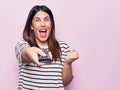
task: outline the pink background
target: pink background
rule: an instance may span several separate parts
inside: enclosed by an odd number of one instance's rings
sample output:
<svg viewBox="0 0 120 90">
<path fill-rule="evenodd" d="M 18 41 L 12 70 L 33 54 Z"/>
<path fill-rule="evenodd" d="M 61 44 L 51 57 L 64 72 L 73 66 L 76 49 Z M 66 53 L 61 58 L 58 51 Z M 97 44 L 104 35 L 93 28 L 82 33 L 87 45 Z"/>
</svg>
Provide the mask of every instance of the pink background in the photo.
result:
<svg viewBox="0 0 120 90">
<path fill-rule="evenodd" d="M 79 51 L 80 55 L 80 59 L 79 60 L 74 62 L 73 65 L 73 70 L 75 78 L 74 79 L 68 87 L 66 87 L 66 90 L 120 90 L 120 0 L 2 0 L 0 3 L 0 40 L 1 44 L 0 51 L 1 56 L 0 57 L 0 90 L 17 90 L 18 74 L 18 63 L 16 57 L 15 58 L 14 48 L 16 44 L 19 40 L 21 40 L 22 33 L 26 20 L 29 11 L 34 5 L 39 4 L 44 4 L 48 6 L 53 12 L 55 18 L 56 26 L 56 34 L 58 39 L 66 41 L 71 47 L 71 49 L 75 49 Z"/>
</svg>

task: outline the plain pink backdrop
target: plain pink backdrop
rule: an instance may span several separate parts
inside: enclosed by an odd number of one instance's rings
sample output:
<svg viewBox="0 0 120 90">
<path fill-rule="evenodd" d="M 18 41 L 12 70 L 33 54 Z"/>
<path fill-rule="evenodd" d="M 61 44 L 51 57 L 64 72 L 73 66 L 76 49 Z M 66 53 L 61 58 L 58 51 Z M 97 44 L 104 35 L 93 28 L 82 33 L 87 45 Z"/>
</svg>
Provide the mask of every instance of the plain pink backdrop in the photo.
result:
<svg viewBox="0 0 120 90">
<path fill-rule="evenodd" d="M 66 90 L 120 90 L 120 0 L 4 0 L 0 2 L 0 40 L 1 44 L 0 51 L 1 56 L 0 57 L 0 90 L 17 90 L 18 74 L 18 64 L 17 60 L 15 56 L 14 48 L 17 42 L 22 39 L 22 33 L 26 20 L 28 13 L 33 6 L 37 4 L 44 4 L 51 8 L 52 12 L 53 12 L 56 24 L 56 34 L 58 39 L 61 40 L 65 41 L 70 45 L 71 49 L 77 49 L 80 54 L 80 59 L 79 59 L 73 63 L 73 70 L 75 78 L 74 79 L 68 87 L 66 87 Z"/>
</svg>

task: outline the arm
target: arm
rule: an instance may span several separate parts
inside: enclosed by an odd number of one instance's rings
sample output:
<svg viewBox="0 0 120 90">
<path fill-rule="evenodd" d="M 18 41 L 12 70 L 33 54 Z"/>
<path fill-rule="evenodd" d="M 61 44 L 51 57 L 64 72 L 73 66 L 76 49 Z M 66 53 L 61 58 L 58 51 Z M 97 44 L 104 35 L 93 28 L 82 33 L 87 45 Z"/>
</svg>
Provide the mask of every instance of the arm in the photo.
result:
<svg viewBox="0 0 120 90">
<path fill-rule="evenodd" d="M 66 86 L 71 82 L 73 78 L 72 69 L 72 65 L 67 63 L 65 63 L 63 69 L 62 75 L 63 79 L 63 85 Z"/>
<path fill-rule="evenodd" d="M 79 58 L 79 55 L 77 51 L 73 50 L 74 51 L 70 51 L 67 55 L 64 65 L 62 75 L 63 81 L 63 85 L 66 86 L 71 82 L 73 78 L 72 69 L 72 62 Z"/>
<path fill-rule="evenodd" d="M 26 47 L 28 48 L 23 48 L 21 51 L 21 59 L 23 63 L 26 63 L 33 62 L 37 64 L 39 67 L 40 62 L 38 60 L 38 54 L 43 55 L 45 55 L 43 51 L 36 47 Z"/>
<path fill-rule="evenodd" d="M 45 56 L 43 55 L 45 55 L 43 51 L 36 47 L 30 47 L 28 43 L 24 41 L 20 42 L 18 42 L 15 48 L 15 52 L 16 56 L 20 63 L 27 63 L 32 62 L 38 65 L 39 66 L 46 64 L 44 63 L 40 63 L 38 60 L 38 54 L 41 55 Z"/>
</svg>

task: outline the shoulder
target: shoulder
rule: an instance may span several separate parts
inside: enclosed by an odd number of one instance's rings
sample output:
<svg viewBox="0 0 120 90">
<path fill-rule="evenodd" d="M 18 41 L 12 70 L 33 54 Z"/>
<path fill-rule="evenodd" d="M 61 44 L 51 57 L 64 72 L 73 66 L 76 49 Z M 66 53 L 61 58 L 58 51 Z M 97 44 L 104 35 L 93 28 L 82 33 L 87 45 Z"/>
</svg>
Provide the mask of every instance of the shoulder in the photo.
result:
<svg viewBox="0 0 120 90">
<path fill-rule="evenodd" d="M 17 44 L 28 44 L 28 42 L 24 40 L 20 41 L 19 40 Z"/>
<path fill-rule="evenodd" d="M 22 41 L 18 41 L 16 45 L 16 48 L 21 47 L 30 47 L 30 46 L 27 41 L 23 40 Z"/>
<path fill-rule="evenodd" d="M 69 45 L 64 41 L 58 41 L 59 45 L 62 46 L 68 47 Z"/>
<path fill-rule="evenodd" d="M 58 41 L 59 45 L 62 50 L 69 50 L 70 46 L 68 45 L 69 44 L 64 41 Z"/>
</svg>

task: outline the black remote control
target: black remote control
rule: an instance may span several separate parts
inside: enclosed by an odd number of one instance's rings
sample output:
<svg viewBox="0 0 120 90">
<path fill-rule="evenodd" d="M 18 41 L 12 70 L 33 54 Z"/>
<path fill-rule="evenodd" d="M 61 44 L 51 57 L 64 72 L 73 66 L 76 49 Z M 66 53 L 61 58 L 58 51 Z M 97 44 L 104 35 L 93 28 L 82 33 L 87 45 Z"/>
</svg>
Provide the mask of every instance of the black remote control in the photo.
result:
<svg viewBox="0 0 120 90">
<path fill-rule="evenodd" d="M 43 56 L 39 55 L 39 61 L 45 63 L 51 62 L 51 59 L 49 57 L 49 53 L 48 55 L 49 50 L 48 52 L 45 48 L 45 50 L 42 50 L 45 52 L 46 56 Z"/>
</svg>

